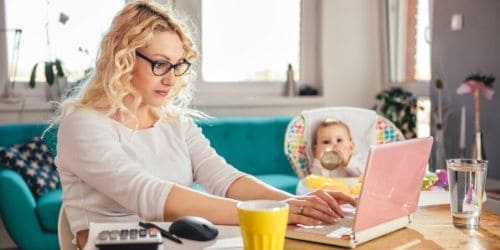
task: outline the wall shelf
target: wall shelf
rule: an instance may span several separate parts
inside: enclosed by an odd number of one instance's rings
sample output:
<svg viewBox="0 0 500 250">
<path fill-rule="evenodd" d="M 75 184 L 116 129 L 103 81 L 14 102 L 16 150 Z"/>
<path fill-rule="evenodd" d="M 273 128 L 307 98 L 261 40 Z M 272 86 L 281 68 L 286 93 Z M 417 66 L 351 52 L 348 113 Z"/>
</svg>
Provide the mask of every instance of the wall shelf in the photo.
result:
<svg viewBox="0 0 500 250">
<path fill-rule="evenodd" d="M 286 106 L 288 107 L 310 105 L 323 105 L 325 102 L 325 98 L 321 96 L 297 96 L 293 97 L 279 96 L 248 96 L 244 97 L 232 96 L 225 96 L 223 97 L 202 99 L 204 98 L 193 99 L 192 106 L 197 107 L 197 106 L 206 107 L 281 107 Z"/>
</svg>

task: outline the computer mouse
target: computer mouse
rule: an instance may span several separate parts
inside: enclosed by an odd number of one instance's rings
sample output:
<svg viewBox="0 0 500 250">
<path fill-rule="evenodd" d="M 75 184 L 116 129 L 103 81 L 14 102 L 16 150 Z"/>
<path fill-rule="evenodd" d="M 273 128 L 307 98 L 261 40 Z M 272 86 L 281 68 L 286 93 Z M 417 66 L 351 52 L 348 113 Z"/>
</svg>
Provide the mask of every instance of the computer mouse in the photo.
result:
<svg viewBox="0 0 500 250">
<path fill-rule="evenodd" d="M 183 238 L 199 241 L 208 241 L 213 239 L 217 237 L 218 233 L 218 229 L 209 221 L 201 217 L 193 216 L 185 216 L 173 221 L 169 228 L 169 232 Z"/>
</svg>

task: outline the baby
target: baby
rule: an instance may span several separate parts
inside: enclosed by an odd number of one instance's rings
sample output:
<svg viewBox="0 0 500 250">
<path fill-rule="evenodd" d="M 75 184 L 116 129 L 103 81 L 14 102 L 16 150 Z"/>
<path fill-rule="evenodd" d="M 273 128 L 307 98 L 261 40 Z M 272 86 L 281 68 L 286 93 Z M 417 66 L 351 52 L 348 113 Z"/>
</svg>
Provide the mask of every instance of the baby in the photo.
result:
<svg viewBox="0 0 500 250">
<path fill-rule="evenodd" d="M 355 148 L 355 144 L 352 139 L 349 127 L 343 121 L 328 118 L 319 124 L 318 129 L 317 127 L 313 143 L 314 161 L 311 170 L 311 174 L 329 177 L 359 177 L 362 173 L 362 163 L 355 157 L 352 156 Z M 325 151 L 332 151 L 332 150 L 338 153 L 341 159 L 340 166 L 332 170 L 328 170 L 322 165 L 320 160 Z"/>
</svg>

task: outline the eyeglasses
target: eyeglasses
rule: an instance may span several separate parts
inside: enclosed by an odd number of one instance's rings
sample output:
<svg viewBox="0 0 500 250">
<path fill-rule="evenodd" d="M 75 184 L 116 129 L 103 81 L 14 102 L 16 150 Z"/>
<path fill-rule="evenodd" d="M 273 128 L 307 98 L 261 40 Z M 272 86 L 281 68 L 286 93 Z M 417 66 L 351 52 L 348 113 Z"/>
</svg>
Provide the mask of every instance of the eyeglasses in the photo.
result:
<svg viewBox="0 0 500 250">
<path fill-rule="evenodd" d="M 170 62 L 164 61 L 156 61 L 149 58 L 137 51 L 136 50 L 136 55 L 147 61 L 151 64 L 151 68 L 154 75 L 157 76 L 161 76 L 166 75 L 171 69 L 175 69 L 173 70 L 175 76 L 181 76 L 187 72 L 191 65 L 192 64 L 185 60 L 176 64 L 171 64 Z"/>
</svg>

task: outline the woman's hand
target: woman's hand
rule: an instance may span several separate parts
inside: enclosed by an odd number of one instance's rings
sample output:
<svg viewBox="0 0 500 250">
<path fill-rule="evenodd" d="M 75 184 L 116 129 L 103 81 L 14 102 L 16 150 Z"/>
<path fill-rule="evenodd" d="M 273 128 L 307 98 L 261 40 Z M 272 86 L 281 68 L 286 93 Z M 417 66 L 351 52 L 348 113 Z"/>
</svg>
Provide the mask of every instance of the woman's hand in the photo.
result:
<svg viewBox="0 0 500 250">
<path fill-rule="evenodd" d="M 318 225 L 323 222 L 328 223 L 334 223 L 337 219 L 345 217 L 340 207 L 343 204 L 351 204 L 352 206 L 356 206 L 356 201 L 351 197 L 341 192 L 337 192 L 322 190 L 316 190 L 306 195 L 293 197 L 285 200 L 289 205 L 289 211 L 288 224 Z"/>
</svg>

